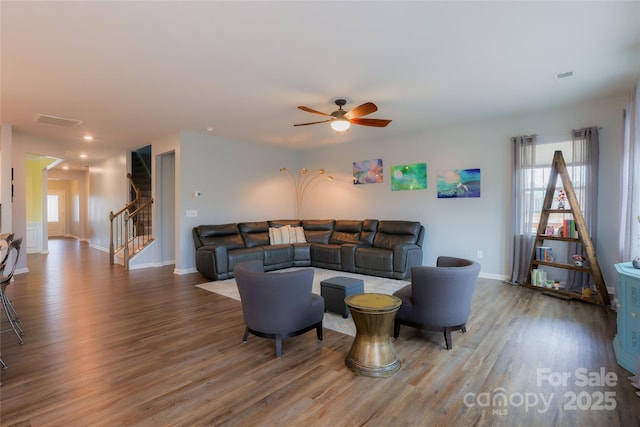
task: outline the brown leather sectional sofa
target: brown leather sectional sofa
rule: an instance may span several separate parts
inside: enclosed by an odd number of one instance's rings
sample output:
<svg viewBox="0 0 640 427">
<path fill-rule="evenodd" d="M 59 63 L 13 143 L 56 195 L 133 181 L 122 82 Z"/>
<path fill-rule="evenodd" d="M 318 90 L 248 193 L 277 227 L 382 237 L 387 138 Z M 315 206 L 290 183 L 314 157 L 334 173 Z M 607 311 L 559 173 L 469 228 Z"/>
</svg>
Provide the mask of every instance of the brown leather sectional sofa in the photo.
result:
<svg viewBox="0 0 640 427">
<path fill-rule="evenodd" d="M 251 260 L 261 260 L 268 271 L 297 266 L 310 266 L 404 280 L 410 279 L 411 266 L 422 265 L 423 253 L 424 227 L 419 222 L 390 220 L 365 219 L 359 220 L 277 220 L 210 225 L 201 225 L 193 228 L 192 234 L 196 251 L 196 269 L 211 280 L 220 280 L 233 277 L 233 267 L 240 262 Z M 279 228 L 287 225 L 303 227 L 306 243 L 270 244 L 269 227 Z"/>
</svg>

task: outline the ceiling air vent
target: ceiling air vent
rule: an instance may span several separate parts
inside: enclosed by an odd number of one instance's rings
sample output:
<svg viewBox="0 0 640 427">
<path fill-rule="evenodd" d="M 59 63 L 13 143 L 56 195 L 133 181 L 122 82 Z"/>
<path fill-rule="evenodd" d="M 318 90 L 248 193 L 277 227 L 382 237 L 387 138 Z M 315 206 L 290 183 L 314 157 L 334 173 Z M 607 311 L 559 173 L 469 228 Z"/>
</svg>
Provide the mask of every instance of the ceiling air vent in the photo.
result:
<svg viewBox="0 0 640 427">
<path fill-rule="evenodd" d="M 565 72 L 556 74 L 556 79 L 561 79 L 568 78 L 573 76 L 573 71 L 567 71 Z"/>
<path fill-rule="evenodd" d="M 74 119 L 70 119 L 49 115 L 39 114 L 34 118 L 35 122 L 54 125 L 66 127 L 76 127 L 82 123 L 82 121 Z"/>
</svg>

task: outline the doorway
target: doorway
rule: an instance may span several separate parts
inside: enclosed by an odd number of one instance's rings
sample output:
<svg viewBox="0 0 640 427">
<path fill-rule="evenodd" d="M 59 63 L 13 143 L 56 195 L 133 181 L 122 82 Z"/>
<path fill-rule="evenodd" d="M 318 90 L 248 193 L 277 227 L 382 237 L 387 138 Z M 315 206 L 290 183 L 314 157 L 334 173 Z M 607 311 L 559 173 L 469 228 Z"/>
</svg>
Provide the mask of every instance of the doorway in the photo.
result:
<svg viewBox="0 0 640 427">
<path fill-rule="evenodd" d="M 176 264 L 176 253 L 175 249 L 176 245 L 176 192 L 175 188 L 176 164 L 175 151 L 159 154 L 156 158 L 156 172 L 157 170 L 156 185 L 157 219 L 153 222 L 157 225 L 158 235 L 160 242 L 160 251 L 157 255 L 160 259 L 160 264 L 165 265 Z"/>
<path fill-rule="evenodd" d="M 64 191 L 49 191 L 47 194 L 47 213 L 48 233 L 48 237 L 55 237 L 64 236 L 66 233 L 66 195 Z"/>
</svg>

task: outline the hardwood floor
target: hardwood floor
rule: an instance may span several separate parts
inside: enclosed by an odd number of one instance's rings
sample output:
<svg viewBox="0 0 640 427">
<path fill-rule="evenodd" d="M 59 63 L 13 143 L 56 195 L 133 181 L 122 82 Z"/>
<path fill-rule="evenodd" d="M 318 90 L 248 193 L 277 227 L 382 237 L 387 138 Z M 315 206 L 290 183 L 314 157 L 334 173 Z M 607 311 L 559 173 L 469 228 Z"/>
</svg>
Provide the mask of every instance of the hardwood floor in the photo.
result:
<svg viewBox="0 0 640 427">
<path fill-rule="evenodd" d="M 400 372 L 389 378 L 371 378 L 354 375 L 343 362 L 354 338 L 325 329 L 323 342 L 317 342 L 314 331 L 284 341 L 282 358 L 275 359 L 273 341 L 251 336 L 245 346 L 241 343 L 243 324 L 240 302 L 194 287 L 208 280 L 198 274 L 172 275 L 173 266 L 126 272 L 119 266 L 109 266 L 107 255 L 71 239 L 50 240 L 48 255 L 28 255 L 29 273 L 17 276 L 7 291 L 22 319 L 25 342 L 21 347 L 12 333 L 1 334 L 1 353 L 9 368 L 1 372 L 1 426 L 196 426 L 207 425 L 244 426 L 268 425 L 343 426 L 433 425 L 444 426 L 640 426 L 640 400 L 627 380 L 629 373 L 616 364 L 611 342 L 615 333 L 615 312 L 582 302 L 569 302 L 483 278 L 479 281 L 466 334 L 453 333 L 453 350 L 445 350 L 442 335 L 403 327 L 395 346 L 403 364 Z M 607 385 L 582 385 L 583 372 L 593 377 L 602 370 L 618 377 Z M 565 384 L 553 382 L 563 373 L 570 375 Z"/>
</svg>

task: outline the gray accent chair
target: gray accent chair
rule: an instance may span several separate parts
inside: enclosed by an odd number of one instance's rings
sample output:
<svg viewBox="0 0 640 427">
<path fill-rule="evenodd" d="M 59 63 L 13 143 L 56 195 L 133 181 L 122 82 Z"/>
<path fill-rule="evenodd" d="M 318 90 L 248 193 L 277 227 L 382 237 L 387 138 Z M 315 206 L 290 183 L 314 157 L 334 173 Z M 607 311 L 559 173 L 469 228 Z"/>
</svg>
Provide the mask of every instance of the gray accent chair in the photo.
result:
<svg viewBox="0 0 640 427">
<path fill-rule="evenodd" d="M 396 315 L 394 323 L 394 338 L 399 337 L 400 325 L 406 325 L 421 329 L 443 331 L 447 350 L 452 348 L 451 332 L 458 330 L 466 333 L 466 323 L 468 319 L 473 295 L 481 267 L 477 262 L 459 258 L 439 256 L 435 267 L 429 266 L 415 266 L 411 268 L 411 284 L 402 288 L 395 292 L 394 296 L 401 298 L 402 304 Z"/>
<path fill-rule="evenodd" d="M 318 340 L 322 340 L 322 322 L 324 314 L 324 299 L 320 296 L 312 293 L 312 288 L 314 271 L 310 269 L 304 269 L 288 272 L 264 272 L 264 267 L 261 261 L 254 260 L 240 263 L 235 266 L 233 271 L 241 299 L 244 320 L 246 326 L 242 342 L 247 343 L 249 333 L 264 338 L 275 339 L 276 357 L 280 357 L 282 353 L 282 341 L 287 338 L 302 334 L 315 328 Z"/>
</svg>

